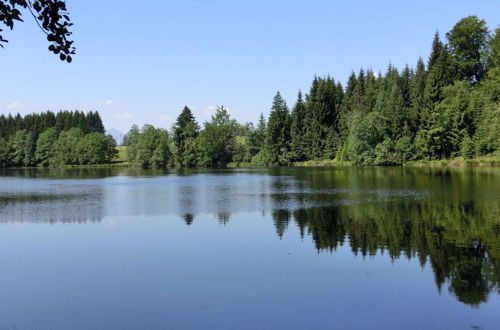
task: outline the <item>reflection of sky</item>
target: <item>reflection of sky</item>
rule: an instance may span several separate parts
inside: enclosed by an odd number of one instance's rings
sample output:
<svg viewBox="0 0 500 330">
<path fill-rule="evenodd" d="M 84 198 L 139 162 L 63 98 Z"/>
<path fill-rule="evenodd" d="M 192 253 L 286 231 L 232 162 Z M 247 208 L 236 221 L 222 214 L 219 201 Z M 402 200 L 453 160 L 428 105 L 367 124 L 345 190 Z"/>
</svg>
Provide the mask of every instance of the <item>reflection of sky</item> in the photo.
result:
<svg viewBox="0 0 500 330">
<path fill-rule="evenodd" d="M 78 222 L 82 223 L 89 222 L 100 221 L 103 215 L 102 210 L 102 198 L 103 200 L 102 188 L 100 185 L 91 183 L 81 184 L 81 182 L 71 180 L 63 181 L 38 180 L 34 179 L 4 178 L 0 178 L 0 222 L 6 223 L 11 222 L 17 223 L 30 222 L 38 223 L 73 222 Z"/>
<path fill-rule="evenodd" d="M 21 329 L 73 329 L 112 328 L 129 329 L 200 328 L 235 329 L 244 325 L 250 328 L 312 328 L 457 329 L 474 327 L 493 328 L 500 322 L 498 295 L 491 279 L 496 266 L 488 255 L 474 247 L 456 246 L 451 242 L 438 241 L 440 232 L 432 231 L 434 220 L 439 221 L 444 205 L 453 204 L 472 220 L 480 217 L 470 199 L 437 193 L 437 187 L 454 195 L 457 190 L 445 187 L 447 182 L 417 187 L 411 180 L 392 183 L 383 176 L 357 175 L 368 180 L 351 181 L 355 176 L 336 176 L 328 181 L 310 179 L 287 173 L 273 176 L 264 171 L 234 172 L 182 176 L 134 177 L 120 176 L 80 180 L 0 178 L 0 263 L 2 267 L 0 287 L 4 299 L 0 300 L 0 326 L 16 326 Z M 437 260 L 423 263 L 411 252 L 420 247 L 419 242 L 403 239 L 413 237 L 410 231 L 391 234 L 392 221 L 407 222 L 405 216 L 426 206 L 434 211 L 430 219 L 423 219 L 422 234 L 438 247 Z M 490 286 L 482 288 L 487 299 L 474 308 L 458 299 L 477 288 L 477 274 Z M 464 191 L 480 186 L 487 195 L 492 185 L 480 180 L 464 185 Z M 440 275 L 445 284 L 440 292 L 436 288 L 436 265 L 446 265 Z M 375 228 L 373 218 L 384 217 L 383 210 L 390 219 Z M 98 220 L 99 225 L 72 226 L 66 222 L 88 222 Z M 472 286 L 452 289 L 450 279 Z M 466 270 L 472 265 L 485 267 L 476 274 Z M 365 256 L 358 251 L 365 246 L 370 249 Z M 54 226 L 42 226 L 37 222 L 51 222 Z M 375 235 L 388 233 L 387 241 Z M 407 256 L 403 247 L 411 247 Z"/>
<path fill-rule="evenodd" d="M 126 178 L 110 179 L 104 187 L 106 200 L 106 213 L 123 214 L 152 215 L 167 214 L 230 213 L 260 211 L 268 211 L 279 208 L 293 209 L 323 206 L 342 205 L 399 199 L 417 199 L 430 196 L 429 194 L 410 190 L 368 189 L 350 189 L 345 187 L 318 189 L 310 189 L 302 183 L 288 176 L 272 176 L 256 174 L 223 175 L 198 175 L 182 177 L 171 176 L 152 179 L 148 178 L 140 178 L 132 179 Z"/>
<path fill-rule="evenodd" d="M 221 175 L 200 174 L 187 176 L 129 177 L 119 176 L 102 179 L 74 180 L 56 180 L 13 178 L 0 178 L 0 201 L 3 205 L 0 211 L 0 222 L 20 222 L 95 221 L 106 215 L 151 215 L 174 214 L 178 215 L 207 213 L 214 214 L 227 214 L 256 211 L 267 212 L 277 209 L 292 209 L 390 201 L 395 200 L 430 198 L 431 194 L 427 191 L 418 191 L 404 188 L 394 189 L 387 187 L 360 188 L 347 186 L 312 188 L 307 185 L 307 181 L 299 180 L 291 176 L 272 176 L 267 174 L 236 172 L 231 174 Z"/>
</svg>

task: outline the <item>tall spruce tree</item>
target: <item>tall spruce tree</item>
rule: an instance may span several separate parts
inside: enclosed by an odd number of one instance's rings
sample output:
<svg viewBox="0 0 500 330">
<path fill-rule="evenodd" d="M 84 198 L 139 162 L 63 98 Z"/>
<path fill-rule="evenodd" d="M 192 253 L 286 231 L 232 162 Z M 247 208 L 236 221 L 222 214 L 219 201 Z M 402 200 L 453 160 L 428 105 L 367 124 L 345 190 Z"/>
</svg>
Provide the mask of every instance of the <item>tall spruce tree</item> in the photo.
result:
<svg viewBox="0 0 500 330">
<path fill-rule="evenodd" d="M 284 100 L 278 90 L 274 98 L 268 121 L 266 133 L 265 146 L 269 164 L 275 166 L 289 165 L 291 160 L 290 151 L 290 116 L 288 108 Z"/>
<path fill-rule="evenodd" d="M 412 81 L 410 94 L 413 119 L 410 124 L 411 129 L 414 135 L 419 128 L 422 122 L 422 115 L 424 107 L 424 93 L 425 89 L 427 72 L 426 73 L 425 65 L 421 57 L 418 60 L 414 77 Z"/>
<path fill-rule="evenodd" d="M 304 123 L 306 111 L 304 102 L 302 96 L 302 94 L 299 90 L 297 100 L 292 110 L 291 115 L 291 123 L 290 136 L 291 140 L 290 144 L 291 156 L 293 161 L 301 161 L 305 160 L 305 145 L 304 136 L 305 130 Z"/>
<path fill-rule="evenodd" d="M 441 53 L 444 47 L 444 46 L 441 40 L 440 41 L 440 36 L 438 31 L 436 31 L 434 37 L 431 48 L 431 52 L 428 59 L 427 68 L 427 72 L 431 71 L 433 67 Z"/>
<path fill-rule="evenodd" d="M 343 95 L 343 91 L 339 90 L 338 86 L 332 78 L 319 78 L 315 77 L 309 93 L 306 100 L 306 110 L 305 123 L 306 127 L 305 138 L 307 145 L 306 154 L 308 159 L 333 158 L 340 141 L 338 138 L 338 124 L 341 104 Z"/>
<path fill-rule="evenodd" d="M 199 127 L 194 116 L 189 108 L 186 105 L 177 119 L 174 129 L 174 138 L 173 138 L 176 148 L 176 156 L 181 167 L 192 167 L 196 165 L 195 152 L 195 140 L 198 135 Z"/>
</svg>

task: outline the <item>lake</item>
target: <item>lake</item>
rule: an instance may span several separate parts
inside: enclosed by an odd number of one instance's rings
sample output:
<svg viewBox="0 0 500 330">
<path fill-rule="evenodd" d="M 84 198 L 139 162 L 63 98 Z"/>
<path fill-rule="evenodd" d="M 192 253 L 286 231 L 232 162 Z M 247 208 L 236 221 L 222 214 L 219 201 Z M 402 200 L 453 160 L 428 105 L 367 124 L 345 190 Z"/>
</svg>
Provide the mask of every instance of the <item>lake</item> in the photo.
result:
<svg viewBox="0 0 500 330">
<path fill-rule="evenodd" d="M 126 169 L 0 170 L 0 330 L 29 329 L 500 329 L 500 169 L 488 167 L 466 168 L 336 167 L 328 168 L 242 169 L 211 171 L 171 171 Z"/>
</svg>

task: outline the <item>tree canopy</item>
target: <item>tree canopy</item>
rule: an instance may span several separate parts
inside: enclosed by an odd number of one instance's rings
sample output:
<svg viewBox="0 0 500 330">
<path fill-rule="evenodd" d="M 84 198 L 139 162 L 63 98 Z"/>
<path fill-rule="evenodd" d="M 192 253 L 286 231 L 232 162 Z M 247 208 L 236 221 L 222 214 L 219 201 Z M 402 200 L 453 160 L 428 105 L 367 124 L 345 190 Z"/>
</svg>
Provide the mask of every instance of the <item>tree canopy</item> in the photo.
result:
<svg viewBox="0 0 500 330">
<path fill-rule="evenodd" d="M 61 0 L 0 0 L 0 22 L 12 31 L 16 22 L 23 22 L 23 14 L 21 10 L 28 12 L 35 20 L 38 26 L 46 36 L 49 43 L 48 50 L 59 56 L 60 60 L 72 63 L 72 56 L 75 52 L 74 42 L 70 39 L 72 33 L 69 29 L 74 25 L 72 24 L 67 10 L 65 1 Z M 2 35 L 3 30 L 0 28 L 0 47 L 4 48 L 4 44 L 9 42 Z"/>
</svg>

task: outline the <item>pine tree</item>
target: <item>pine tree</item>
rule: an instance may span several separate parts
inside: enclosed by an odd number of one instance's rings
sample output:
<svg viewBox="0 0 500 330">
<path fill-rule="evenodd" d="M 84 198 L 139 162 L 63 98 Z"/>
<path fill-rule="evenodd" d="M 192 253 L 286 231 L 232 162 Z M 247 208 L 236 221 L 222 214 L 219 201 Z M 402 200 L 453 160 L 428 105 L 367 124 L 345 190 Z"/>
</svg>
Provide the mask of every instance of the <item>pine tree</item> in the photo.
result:
<svg viewBox="0 0 500 330">
<path fill-rule="evenodd" d="M 440 39 L 440 36 L 438 31 L 436 31 L 432 44 L 431 51 L 431 53 L 429 57 L 427 67 L 427 71 L 429 72 L 431 71 L 439 56 L 440 56 L 444 46 Z"/>
<path fill-rule="evenodd" d="M 437 105 L 443 100 L 443 88 L 448 85 L 452 84 L 456 76 L 456 66 L 447 48 L 443 47 L 435 63 L 432 67 L 427 76 L 424 93 L 424 107 L 421 116 L 421 126 L 416 138 L 417 157 L 432 158 L 439 158 L 443 148 L 439 141 L 439 137 L 442 133 L 443 127 L 440 126 L 439 119 L 440 115 L 436 109 Z"/>
<path fill-rule="evenodd" d="M 176 154 L 179 163 L 181 167 L 191 167 L 195 166 L 195 161 L 192 156 L 195 152 L 194 147 L 194 141 L 198 135 L 199 127 L 195 120 L 194 116 L 189 108 L 186 105 L 177 119 L 174 129 L 174 142 L 177 149 Z"/>
<path fill-rule="evenodd" d="M 291 123 L 288 107 L 278 91 L 274 98 L 267 126 L 265 142 L 265 146 L 269 164 L 271 165 L 278 166 L 288 165 L 290 162 L 290 121 Z"/>
<path fill-rule="evenodd" d="M 415 134 L 420 127 L 423 120 L 422 116 L 424 107 L 424 94 L 426 82 L 426 78 L 427 74 L 425 69 L 425 65 L 421 57 L 417 63 L 416 71 L 414 77 L 412 81 L 410 94 L 411 98 L 411 102 L 413 117 L 413 119 L 410 124 L 413 133 Z"/>
<path fill-rule="evenodd" d="M 306 106 L 305 125 L 306 125 L 305 140 L 307 145 L 306 154 L 308 159 L 333 158 L 340 141 L 338 134 L 338 129 L 340 110 L 343 95 L 343 91 L 339 90 L 338 86 L 332 78 L 328 77 L 323 79 L 315 77 L 309 93 L 306 99 Z"/>
<path fill-rule="evenodd" d="M 291 123 L 290 138 L 291 136 L 290 148 L 292 156 L 292 161 L 301 161 L 305 160 L 304 129 L 304 125 L 305 115 L 306 111 L 304 102 L 302 96 L 302 94 L 299 90 L 296 103 L 292 110 L 291 117 Z"/>
</svg>

